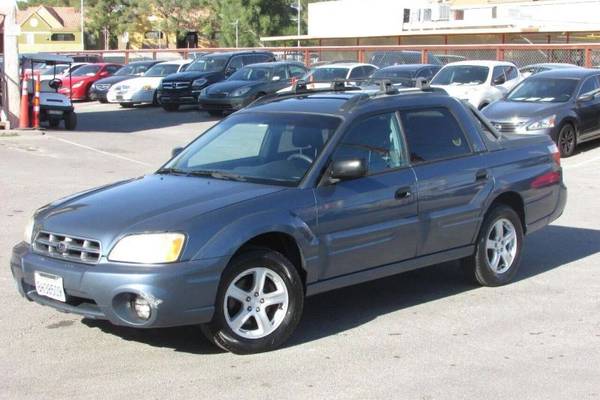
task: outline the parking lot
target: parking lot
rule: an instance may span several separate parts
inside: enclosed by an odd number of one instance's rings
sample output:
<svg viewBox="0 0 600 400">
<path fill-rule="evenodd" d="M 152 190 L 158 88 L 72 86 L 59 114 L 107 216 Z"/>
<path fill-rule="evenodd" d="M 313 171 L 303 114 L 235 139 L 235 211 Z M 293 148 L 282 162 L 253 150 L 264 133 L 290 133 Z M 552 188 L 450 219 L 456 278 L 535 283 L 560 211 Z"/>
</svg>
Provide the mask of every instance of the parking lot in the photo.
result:
<svg viewBox="0 0 600 400">
<path fill-rule="evenodd" d="M 552 225 L 527 237 L 517 282 L 500 288 L 480 288 L 467 283 L 453 262 L 308 298 L 301 324 L 288 344 L 282 350 L 247 357 L 221 352 L 206 341 L 197 327 L 143 330 L 116 327 L 101 321 L 85 320 L 25 301 L 17 294 L 9 269 L 10 248 L 21 240 L 25 223 L 36 208 L 63 196 L 95 186 L 152 172 L 168 158 L 172 147 L 184 145 L 217 120 L 192 108 L 171 114 L 157 107 L 120 108 L 117 104 L 77 103 L 79 122 L 77 131 L 51 130 L 44 135 L 25 133 L 12 137 L 0 137 L 0 266 L 0 338 L 0 398 L 136 398 L 275 398 L 348 398 L 456 399 L 461 398 L 600 399 L 600 184 L 600 140 L 581 146 L 576 155 L 562 161 L 569 197 L 564 215 Z"/>
</svg>

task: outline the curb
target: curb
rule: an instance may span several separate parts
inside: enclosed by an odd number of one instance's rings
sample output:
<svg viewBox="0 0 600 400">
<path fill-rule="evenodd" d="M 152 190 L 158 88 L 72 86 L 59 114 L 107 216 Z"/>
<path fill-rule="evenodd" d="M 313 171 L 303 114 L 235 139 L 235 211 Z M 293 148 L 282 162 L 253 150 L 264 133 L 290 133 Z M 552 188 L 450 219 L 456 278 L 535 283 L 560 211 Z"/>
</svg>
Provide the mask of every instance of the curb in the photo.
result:
<svg viewBox="0 0 600 400">
<path fill-rule="evenodd" d="M 45 131 L 44 130 L 34 129 L 11 129 L 9 130 L 0 130 L 0 138 L 3 137 L 8 137 L 29 136 L 40 136 L 45 135 Z"/>
</svg>

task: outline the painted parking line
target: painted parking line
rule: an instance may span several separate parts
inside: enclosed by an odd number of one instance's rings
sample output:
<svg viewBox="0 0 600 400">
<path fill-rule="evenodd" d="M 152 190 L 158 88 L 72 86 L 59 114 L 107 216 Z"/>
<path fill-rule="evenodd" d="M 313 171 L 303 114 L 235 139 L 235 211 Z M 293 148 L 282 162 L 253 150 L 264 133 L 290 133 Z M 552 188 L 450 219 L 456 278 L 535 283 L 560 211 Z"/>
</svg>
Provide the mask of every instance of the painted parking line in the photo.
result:
<svg viewBox="0 0 600 400">
<path fill-rule="evenodd" d="M 578 168 L 595 162 L 599 162 L 600 161 L 600 157 L 596 157 L 582 161 L 578 163 L 567 165 L 562 166 L 568 168 L 566 169 Z"/>
<path fill-rule="evenodd" d="M 65 139 L 53 136 L 48 136 L 49 138 L 78 147 L 82 148 L 99 153 L 105 155 L 123 160 L 145 166 L 151 166 L 151 164 L 120 155 L 112 153 L 89 146 L 78 143 Z"/>
</svg>

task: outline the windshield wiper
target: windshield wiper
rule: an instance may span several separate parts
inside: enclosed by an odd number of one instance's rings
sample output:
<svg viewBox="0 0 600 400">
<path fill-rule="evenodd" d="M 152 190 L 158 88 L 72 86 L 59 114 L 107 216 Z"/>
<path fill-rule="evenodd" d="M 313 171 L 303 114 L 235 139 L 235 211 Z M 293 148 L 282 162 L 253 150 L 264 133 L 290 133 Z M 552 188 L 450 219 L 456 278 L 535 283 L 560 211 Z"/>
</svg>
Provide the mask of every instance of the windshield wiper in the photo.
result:
<svg viewBox="0 0 600 400">
<path fill-rule="evenodd" d="M 242 181 L 246 181 L 246 178 L 240 175 L 228 172 L 223 171 L 209 170 L 195 170 L 191 171 L 184 172 L 190 176 L 198 176 L 211 177 L 216 179 L 229 180 Z"/>
<path fill-rule="evenodd" d="M 155 172 L 157 173 L 155 174 L 166 174 L 181 175 L 185 175 L 189 172 L 175 168 L 169 167 L 166 168 L 161 168 Z"/>
</svg>

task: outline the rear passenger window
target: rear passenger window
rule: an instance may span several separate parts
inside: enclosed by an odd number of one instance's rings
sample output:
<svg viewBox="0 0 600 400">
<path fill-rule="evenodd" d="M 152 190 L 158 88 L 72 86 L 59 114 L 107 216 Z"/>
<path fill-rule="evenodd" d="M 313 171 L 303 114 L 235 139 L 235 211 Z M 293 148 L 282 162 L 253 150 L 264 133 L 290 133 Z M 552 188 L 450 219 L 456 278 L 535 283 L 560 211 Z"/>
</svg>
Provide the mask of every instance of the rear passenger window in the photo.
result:
<svg viewBox="0 0 600 400">
<path fill-rule="evenodd" d="M 406 165 L 405 150 L 397 120 L 394 113 L 388 113 L 367 118 L 351 127 L 337 147 L 332 157 L 334 160 L 363 159 L 367 164 L 369 174 L 379 173 Z"/>
<path fill-rule="evenodd" d="M 507 81 L 508 80 L 512 80 L 517 78 L 518 77 L 518 73 L 516 68 L 512 66 L 509 66 L 505 68 L 505 73 Z"/>
<path fill-rule="evenodd" d="M 349 77 L 349 78 L 353 78 L 358 79 L 365 77 L 365 73 L 364 72 L 363 67 L 355 67 L 352 71 Z"/>
<path fill-rule="evenodd" d="M 306 70 L 303 68 L 299 66 L 294 65 L 290 65 L 289 67 L 289 71 L 290 77 L 297 78 L 299 78 L 305 75 L 306 74 Z"/>
<path fill-rule="evenodd" d="M 401 117 L 403 128 L 407 141 L 411 162 L 415 164 L 456 157 L 468 154 L 471 152 L 465 136 L 460 126 L 450 111 L 444 108 L 436 108 L 434 109 L 407 111 L 401 113 Z"/>
<path fill-rule="evenodd" d="M 593 92 L 599 88 L 598 80 L 597 77 L 593 76 L 586 79 L 581 88 L 579 94 L 580 96 L 586 94 Z"/>
</svg>

